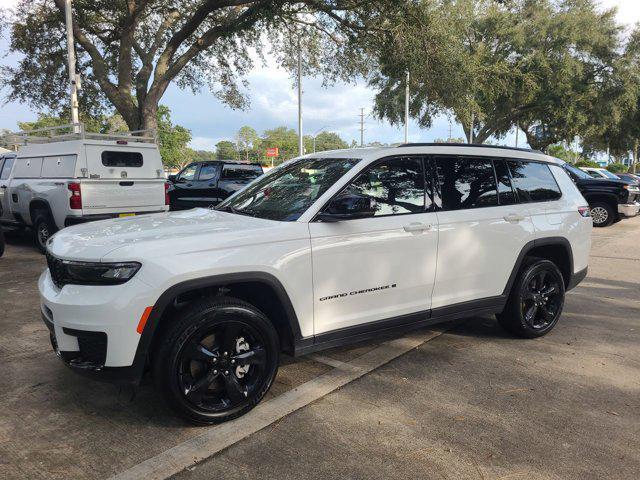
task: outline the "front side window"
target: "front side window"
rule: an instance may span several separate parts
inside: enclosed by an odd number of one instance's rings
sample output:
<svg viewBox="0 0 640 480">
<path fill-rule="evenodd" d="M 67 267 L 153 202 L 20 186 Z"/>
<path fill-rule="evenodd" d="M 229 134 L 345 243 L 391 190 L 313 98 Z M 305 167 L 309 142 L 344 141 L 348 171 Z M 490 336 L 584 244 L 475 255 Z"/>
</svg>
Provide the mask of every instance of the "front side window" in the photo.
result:
<svg viewBox="0 0 640 480">
<path fill-rule="evenodd" d="M 101 155 L 102 163 L 105 167 L 128 168 L 133 168 L 142 167 L 143 163 L 143 155 L 139 152 L 115 151 L 103 151 Z"/>
<path fill-rule="evenodd" d="M 385 160 L 366 170 L 357 177 L 341 195 L 373 199 L 375 206 L 373 216 L 383 216 L 425 212 L 425 195 L 423 166 L 421 158 L 394 158 Z"/>
<path fill-rule="evenodd" d="M 198 164 L 192 164 L 187 167 L 180 173 L 178 177 L 178 181 L 186 182 L 187 181 L 193 181 L 195 178 L 196 173 L 198 168 Z"/>
<path fill-rule="evenodd" d="M 15 156 L 10 158 L 6 158 L 5 162 L 0 175 L 0 179 L 4 180 L 8 179 L 13 165 L 15 160 Z"/>
<path fill-rule="evenodd" d="M 454 210 L 498 206 L 498 196 L 492 161 L 488 159 L 456 157 L 437 157 L 435 158 L 442 203 L 442 209 L 447 210 Z"/>
<path fill-rule="evenodd" d="M 207 181 L 215 179 L 218 176 L 219 166 L 215 164 L 203 164 L 200 170 L 199 179 L 201 181 Z"/>
<path fill-rule="evenodd" d="M 561 196 L 561 192 L 549 168 L 546 164 L 522 161 L 510 161 L 508 162 L 513 184 L 517 192 L 519 200 L 522 203 L 558 200 Z"/>
<path fill-rule="evenodd" d="M 275 169 L 242 190 L 237 194 L 220 203 L 216 209 L 229 212 L 280 221 L 295 221 L 323 194 L 337 181 L 360 161 L 360 159 L 334 158 L 318 158 L 314 159 L 300 159 L 289 162 Z"/>
</svg>

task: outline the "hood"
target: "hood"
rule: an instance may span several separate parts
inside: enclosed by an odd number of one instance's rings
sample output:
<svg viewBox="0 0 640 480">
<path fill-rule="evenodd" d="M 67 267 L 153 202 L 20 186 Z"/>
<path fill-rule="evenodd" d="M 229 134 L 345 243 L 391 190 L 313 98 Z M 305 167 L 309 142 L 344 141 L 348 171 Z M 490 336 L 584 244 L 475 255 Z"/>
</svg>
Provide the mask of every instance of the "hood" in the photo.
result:
<svg viewBox="0 0 640 480">
<path fill-rule="evenodd" d="M 294 230 L 299 238 L 302 231 L 298 228 L 286 228 L 295 222 L 279 222 L 206 209 L 199 208 L 191 210 L 144 215 L 86 223 L 64 229 L 54 235 L 46 246 L 53 255 L 70 260 L 88 260 L 97 261 L 117 250 L 123 253 L 123 260 L 157 253 L 168 254 L 177 254 L 213 248 L 222 248 L 228 245 L 238 246 L 267 241 L 278 231 L 283 238 L 291 235 L 285 232 Z"/>
<path fill-rule="evenodd" d="M 596 178 L 590 178 L 588 179 L 580 179 L 580 182 L 591 185 L 616 185 L 620 186 L 629 185 L 633 185 L 633 182 L 621 179 Z"/>
</svg>

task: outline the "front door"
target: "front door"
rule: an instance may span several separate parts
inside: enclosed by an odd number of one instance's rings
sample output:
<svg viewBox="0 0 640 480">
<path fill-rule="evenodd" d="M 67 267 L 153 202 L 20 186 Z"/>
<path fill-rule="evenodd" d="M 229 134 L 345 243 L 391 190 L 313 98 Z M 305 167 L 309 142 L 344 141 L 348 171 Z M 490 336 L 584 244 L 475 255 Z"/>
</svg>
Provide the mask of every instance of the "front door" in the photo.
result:
<svg viewBox="0 0 640 480">
<path fill-rule="evenodd" d="M 0 158 L 0 209 L 2 213 L 0 217 L 3 220 L 11 220 L 14 218 L 11 214 L 10 203 L 11 201 L 9 191 L 9 179 L 12 167 L 16 158 L 12 157 L 7 157 L 5 158 Z"/>
<path fill-rule="evenodd" d="M 313 271 L 314 301 L 314 327 L 316 335 L 329 331 L 356 326 L 419 312 L 427 312 L 430 306 L 436 267 L 438 236 L 436 213 L 432 211 L 432 198 L 429 187 L 425 189 L 425 175 L 423 158 L 415 155 L 382 159 L 366 169 L 339 195 L 346 194 L 375 200 L 375 212 L 371 217 L 327 223 L 316 221 L 310 223 Z M 427 185 L 432 182 L 427 176 Z"/>
<path fill-rule="evenodd" d="M 196 192 L 196 181 L 199 168 L 199 164 L 191 164 L 183 169 L 177 176 L 173 184 L 173 189 L 169 192 L 171 205 L 171 209 L 188 209 L 200 206 L 194 199 Z"/>
</svg>

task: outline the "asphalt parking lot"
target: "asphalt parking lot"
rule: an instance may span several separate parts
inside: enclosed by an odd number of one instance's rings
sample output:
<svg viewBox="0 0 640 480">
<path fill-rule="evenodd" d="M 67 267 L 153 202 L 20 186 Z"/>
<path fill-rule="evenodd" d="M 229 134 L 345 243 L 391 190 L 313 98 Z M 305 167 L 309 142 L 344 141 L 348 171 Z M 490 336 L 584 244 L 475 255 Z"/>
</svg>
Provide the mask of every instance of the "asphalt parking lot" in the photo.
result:
<svg viewBox="0 0 640 480">
<path fill-rule="evenodd" d="M 341 378 L 342 386 L 325 394 L 316 388 L 316 399 L 252 432 L 242 420 L 211 428 L 187 426 L 168 411 L 148 381 L 136 393 L 84 379 L 67 370 L 50 350 L 47 328 L 40 321 L 36 280 L 46 263 L 23 235 L 9 233 L 7 250 L 0 263 L 0 478 L 106 478 L 121 474 L 121 478 L 160 478 L 188 466 L 176 477 L 200 479 L 306 478 L 590 479 L 640 479 L 640 217 L 594 231 L 589 277 L 567 296 L 564 316 L 554 331 L 542 339 L 523 341 L 507 336 L 489 316 L 446 325 L 439 331 L 419 332 L 389 345 L 403 348 L 386 357 L 378 355 L 379 368 L 355 370 L 359 360 L 377 356 L 390 342 L 369 343 L 323 353 L 322 357 L 287 359 L 268 398 L 254 410 L 254 418 L 269 418 L 267 412 L 322 379 Z M 211 446 L 216 438 L 230 436 L 240 440 L 216 450 Z M 173 465 L 173 469 L 145 471 L 148 465 Z M 208 447 L 217 453 L 196 464 Z M 334 375 L 338 370 L 358 372 L 351 377 Z"/>
</svg>

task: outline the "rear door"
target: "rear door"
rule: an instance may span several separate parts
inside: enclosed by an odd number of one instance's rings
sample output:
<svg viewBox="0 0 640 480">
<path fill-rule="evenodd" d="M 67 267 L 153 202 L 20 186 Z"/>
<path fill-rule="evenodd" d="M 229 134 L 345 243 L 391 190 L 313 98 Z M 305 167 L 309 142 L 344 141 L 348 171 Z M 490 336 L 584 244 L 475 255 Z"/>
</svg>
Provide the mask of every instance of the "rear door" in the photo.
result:
<svg viewBox="0 0 640 480">
<path fill-rule="evenodd" d="M 156 146 L 85 145 L 87 180 L 82 179 L 82 192 L 83 214 L 90 214 L 120 212 L 133 212 L 156 211 L 165 208 L 165 183 L 160 156 Z"/>
<path fill-rule="evenodd" d="M 263 171 L 261 165 L 243 164 L 225 164 L 222 170 L 222 174 L 218 186 L 218 195 L 221 201 L 241 189 L 255 179 L 262 175 Z"/>
<path fill-rule="evenodd" d="M 433 160 L 437 180 L 436 203 L 439 208 L 437 214 L 440 229 L 436 280 L 433 295 L 433 309 L 465 302 L 496 297 L 502 294 L 522 247 L 536 235 L 526 208 L 518 203 L 505 162 L 487 157 L 445 156 L 436 156 Z"/>
<path fill-rule="evenodd" d="M 196 204 L 198 204 L 193 206 L 208 207 L 217 205 L 221 200 L 218 189 L 218 182 L 220 178 L 221 164 L 217 163 L 202 163 L 198 175 L 196 182 L 194 184 L 194 189 L 193 198 Z"/>
</svg>

